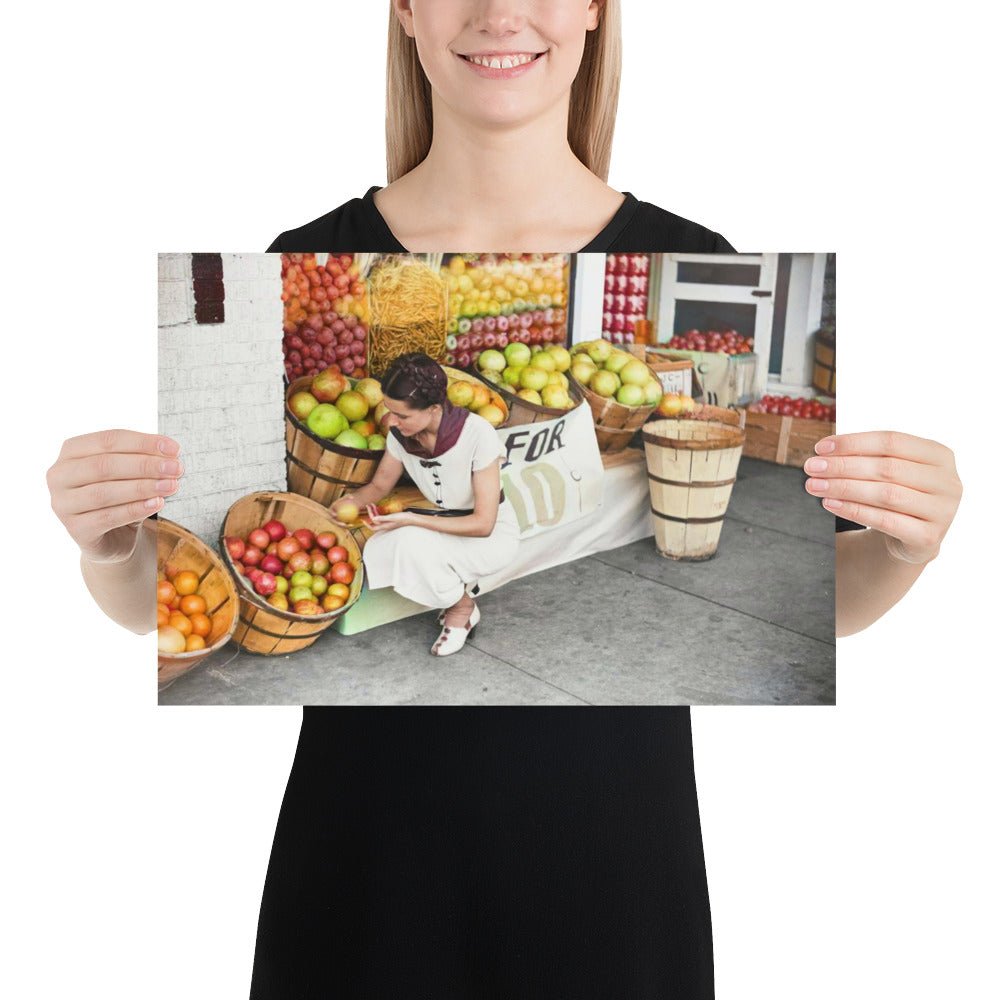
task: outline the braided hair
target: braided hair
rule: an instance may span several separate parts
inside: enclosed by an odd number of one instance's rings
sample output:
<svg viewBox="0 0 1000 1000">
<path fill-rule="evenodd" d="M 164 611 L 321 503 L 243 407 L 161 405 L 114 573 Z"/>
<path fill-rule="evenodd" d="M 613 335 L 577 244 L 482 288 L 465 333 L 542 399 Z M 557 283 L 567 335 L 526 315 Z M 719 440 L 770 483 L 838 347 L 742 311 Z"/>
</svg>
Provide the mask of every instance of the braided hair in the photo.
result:
<svg viewBox="0 0 1000 1000">
<path fill-rule="evenodd" d="M 404 401 L 414 409 L 424 410 L 435 404 L 443 404 L 447 397 L 447 375 L 439 364 L 423 352 L 411 352 L 399 356 L 390 364 L 382 377 L 382 390 L 384 395 L 396 400 Z"/>
</svg>

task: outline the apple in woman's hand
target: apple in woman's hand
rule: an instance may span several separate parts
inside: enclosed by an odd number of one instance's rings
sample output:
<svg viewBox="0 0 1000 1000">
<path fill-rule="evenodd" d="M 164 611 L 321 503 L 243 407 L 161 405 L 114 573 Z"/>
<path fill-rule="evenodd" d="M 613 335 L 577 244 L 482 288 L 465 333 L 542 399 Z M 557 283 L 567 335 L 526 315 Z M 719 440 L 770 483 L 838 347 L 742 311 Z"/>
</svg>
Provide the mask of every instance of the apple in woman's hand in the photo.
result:
<svg viewBox="0 0 1000 1000">
<path fill-rule="evenodd" d="M 360 509 L 357 503 L 350 499 L 342 498 L 333 505 L 332 512 L 337 519 L 345 524 L 351 525 L 358 521 L 360 513 Z"/>
</svg>

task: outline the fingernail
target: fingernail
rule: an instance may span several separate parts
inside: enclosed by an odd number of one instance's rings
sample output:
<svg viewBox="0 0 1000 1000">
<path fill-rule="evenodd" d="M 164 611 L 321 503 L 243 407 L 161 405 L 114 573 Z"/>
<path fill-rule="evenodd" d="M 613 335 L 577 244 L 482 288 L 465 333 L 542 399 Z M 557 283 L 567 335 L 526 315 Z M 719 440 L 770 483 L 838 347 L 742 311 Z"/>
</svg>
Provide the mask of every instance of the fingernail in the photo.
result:
<svg viewBox="0 0 1000 1000">
<path fill-rule="evenodd" d="M 180 470 L 180 463 L 176 461 L 165 461 L 160 463 L 160 471 L 162 475 L 169 476 L 175 476 L 179 474 Z"/>
<path fill-rule="evenodd" d="M 826 460 L 817 458 L 809 458 L 805 464 L 806 471 L 813 473 L 820 473 L 826 471 L 828 464 Z"/>
<path fill-rule="evenodd" d="M 831 439 L 826 439 L 816 443 L 815 448 L 816 452 L 822 454 L 828 454 L 834 451 L 835 447 L 835 442 Z"/>
<path fill-rule="evenodd" d="M 843 506 L 843 502 L 840 500 L 832 498 L 827 498 L 822 502 L 825 506 L 831 509 L 839 509 Z"/>
<path fill-rule="evenodd" d="M 161 453 L 168 455 L 176 455 L 179 451 L 179 444 L 171 439 L 160 439 L 158 447 Z"/>
<path fill-rule="evenodd" d="M 148 498 L 144 503 L 144 507 L 151 510 L 159 507 L 161 502 L 160 498 Z"/>
<path fill-rule="evenodd" d="M 828 481 L 821 479 L 811 479 L 809 482 L 810 488 L 817 491 L 822 491 L 828 489 Z"/>
<path fill-rule="evenodd" d="M 156 487 L 156 491 L 159 493 L 163 493 L 172 492 L 175 487 L 176 481 L 172 479 L 157 480 Z"/>
</svg>

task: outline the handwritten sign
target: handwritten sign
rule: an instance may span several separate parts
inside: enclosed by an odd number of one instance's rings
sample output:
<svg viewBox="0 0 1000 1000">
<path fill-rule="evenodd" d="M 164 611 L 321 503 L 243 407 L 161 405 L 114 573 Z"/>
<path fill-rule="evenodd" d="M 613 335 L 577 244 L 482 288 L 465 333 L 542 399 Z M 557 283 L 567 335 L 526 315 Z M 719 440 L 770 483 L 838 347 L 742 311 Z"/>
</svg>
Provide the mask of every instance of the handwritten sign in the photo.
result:
<svg viewBox="0 0 1000 1000">
<path fill-rule="evenodd" d="M 602 502 L 604 471 L 590 410 L 585 404 L 551 420 L 496 430 L 507 452 L 501 467 L 501 476 L 505 493 L 517 513 L 522 539 L 578 519 L 596 509 Z"/>
</svg>

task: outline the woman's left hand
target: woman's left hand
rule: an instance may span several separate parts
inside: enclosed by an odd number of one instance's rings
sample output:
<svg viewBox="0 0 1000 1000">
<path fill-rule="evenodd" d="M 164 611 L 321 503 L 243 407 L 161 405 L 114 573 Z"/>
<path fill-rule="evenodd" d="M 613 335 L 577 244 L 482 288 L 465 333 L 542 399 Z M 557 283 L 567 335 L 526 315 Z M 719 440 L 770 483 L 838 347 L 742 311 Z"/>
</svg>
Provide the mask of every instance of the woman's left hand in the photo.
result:
<svg viewBox="0 0 1000 1000">
<path fill-rule="evenodd" d="M 905 562 L 923 563 L 935 558 L 956 512 L 963 492 L 953 452 L 943 444 L 899 432 L 878 431 L 830 436 L 815 445 L 817 455 L 804 462 L 804 470 L 812 476 L 804 485 L 809 493 L 823 498 L 824 507 L 839 516 L 883 532 L 890 555 Z"/>
<path fill-rule="evenodd" d="M 366 509 L 368 526 L 373 533 L 388 531 L 400 527 L 414 524 L 413 515 L 408 512 L 403 512 L 387 514 L 380 514 L 375 504 L 369 504 Z"/>
</svg>

